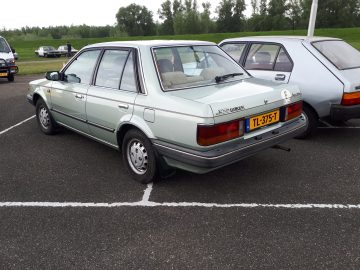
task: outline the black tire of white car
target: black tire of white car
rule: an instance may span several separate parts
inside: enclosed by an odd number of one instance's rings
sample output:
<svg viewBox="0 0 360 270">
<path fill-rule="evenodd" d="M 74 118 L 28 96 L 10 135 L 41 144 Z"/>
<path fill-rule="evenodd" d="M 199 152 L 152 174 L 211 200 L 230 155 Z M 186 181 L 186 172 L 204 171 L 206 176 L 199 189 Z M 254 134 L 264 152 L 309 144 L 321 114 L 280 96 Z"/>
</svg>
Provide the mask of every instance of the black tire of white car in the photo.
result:
<svg viewBox="0 0 360 270">
<path fill-rule="evenodd" d="M 156 156 L 152 145 L 149 139 L 140 131 L 136 129 L 130 129 L 125 135 L 123 139 L 122 146 L 122 156 L 128 172 L 133 179 L 143 184 L 146 184 L 151 182 L 155 179 L 157 172 Z"/>
<path fill-rule="evenodd" d="M 9 82 L 13 82 L 14 80 L 14 75 L 12 74 L 10 74 L 7 78 Z"/>
<path fill-rule="evenodd" d="M 57 129 L 57 125 L 52 116 L 45 102 L 41 98 L 37 101 L 36 106 L 36 118 L 41 131 L 47 135 L 52 135 L 56 133 Z"/>
<path fill-rule="evenodd" d="M 299 139 L 305 139 L 309 138 L 315 134 L 317 130 L 319 120 L 315 112 L 310 107 L 305 104 L 303 106 L 303 113 L 307 121 L 307 126 L 305 131 L 300 135 L 294 138 Z"/>
</svg>

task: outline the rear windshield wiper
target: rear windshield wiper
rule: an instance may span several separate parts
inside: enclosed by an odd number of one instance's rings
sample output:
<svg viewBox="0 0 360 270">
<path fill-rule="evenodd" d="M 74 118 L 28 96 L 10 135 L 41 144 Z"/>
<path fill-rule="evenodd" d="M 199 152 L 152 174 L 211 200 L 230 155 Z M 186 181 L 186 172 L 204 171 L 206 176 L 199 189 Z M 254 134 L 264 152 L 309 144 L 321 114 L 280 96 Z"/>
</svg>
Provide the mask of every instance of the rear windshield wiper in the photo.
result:
<svg viewBox="0 0 360 270">
<path fill-rule="evenodd" d="M 218 83 L 227 79 L 228 78 L 238 76 L 244 75 L 244 73 L 229 73 L 231 74 L 227 74 L 220 76 L 216 76 L 215 79 L 216 83 Z"/>
</svg>

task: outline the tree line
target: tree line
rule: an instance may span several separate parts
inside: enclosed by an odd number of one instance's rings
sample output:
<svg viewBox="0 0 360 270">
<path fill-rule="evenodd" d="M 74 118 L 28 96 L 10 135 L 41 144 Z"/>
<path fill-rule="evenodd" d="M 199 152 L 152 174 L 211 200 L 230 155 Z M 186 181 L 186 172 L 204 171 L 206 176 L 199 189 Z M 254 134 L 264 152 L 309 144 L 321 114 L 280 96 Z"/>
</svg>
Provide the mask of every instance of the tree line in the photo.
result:
<svg viewBox="0 0 360 270">
<path fill-rule="evenodd" d="M 116 24 L 112 26 L 91 26 L 83 25 L 77 26 L 33 27 L 25 27 L 14 30 L 0 30 L 0 34 L 12 39 L 17 37 L 28 38 L 51 38 L 55 39 L 66 38 L 93 38 L 127 36 L 171 35 L 186 34 L 193 34 L 223 32 L 260 31 L 302 29 L 307 28 L 311 8 L 312 0 L 251 0 L 251 17 L 245 17 L 246 4 L 244 0 L 221 0 L 213 16 L 211 11 L 213 7 L 209 1 L 200 3 L 196 0 L 163 0 L 157 12 L 160 21 L 154 19 L 154 14 L 145 6 L 134 4 L 119 8 L 116 14 Z M 319 0 L 316 28 L 335 28 L 360 27 L 360 0 Z"/>
</svg>

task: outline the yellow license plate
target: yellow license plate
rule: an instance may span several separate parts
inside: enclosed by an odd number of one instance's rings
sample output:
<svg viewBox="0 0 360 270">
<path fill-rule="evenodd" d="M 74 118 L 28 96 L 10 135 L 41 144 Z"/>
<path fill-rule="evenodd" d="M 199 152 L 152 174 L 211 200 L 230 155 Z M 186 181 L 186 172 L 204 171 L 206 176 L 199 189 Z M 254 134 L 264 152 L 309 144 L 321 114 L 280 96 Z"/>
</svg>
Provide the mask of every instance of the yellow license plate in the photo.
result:
<svg viewBox="0 0 360 270">
<path fill-rule="evenodd" d="M 280 111 L 278 110 L 271 112 L 253 117 L 246 119 L 246 131 L 248 132 L 255 129 L 271 124 L 279 122 L 280 116 Z"/>
<path fill-rule="evenodd" d="M 7 73 L 0 73 L 0 76 L 7 76 Z"/>
</svg>

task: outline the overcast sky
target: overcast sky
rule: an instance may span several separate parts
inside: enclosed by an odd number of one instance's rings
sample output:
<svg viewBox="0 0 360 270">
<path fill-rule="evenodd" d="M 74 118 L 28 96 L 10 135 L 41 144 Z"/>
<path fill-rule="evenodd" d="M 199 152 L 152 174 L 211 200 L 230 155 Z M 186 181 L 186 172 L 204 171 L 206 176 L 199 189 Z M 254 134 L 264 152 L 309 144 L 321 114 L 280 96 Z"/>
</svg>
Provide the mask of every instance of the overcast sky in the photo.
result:
<svg viewBox="0 0 360 270">
<path fill-rule="evenodd" d="M 126 6 L 134 2 L 141 5 L 144 5 L 153 12 L 155 20 L 158 18 L 157 11 L 161 4 L 164 0 L 137 1 L 131 0 L 102 0 L 98 1 L 74 0 L 52 0 L 48 1 L 40 0 L 23 0 L 15 2 L 7 1 L 9 8 L 1 8 L 0 23 L 0 28 L 12 29 L 16 28 L 20 28 L 24 26 L 38 26 L 43 27 L 61 25 L 78 25 L 83 24 L 99 26 L 114 25 L 116 22 L 115 16 L 119 8 Z M 217 5 L 219 4 L 220 0 L 210 0 L 212 7 L 213 13 Z M 248 10 L 246 14 L 250 14 L 250 0 L 246 0 Z M 199 7 L 201 6 L 202 0 L 198 0 Z"/>
</svg>

